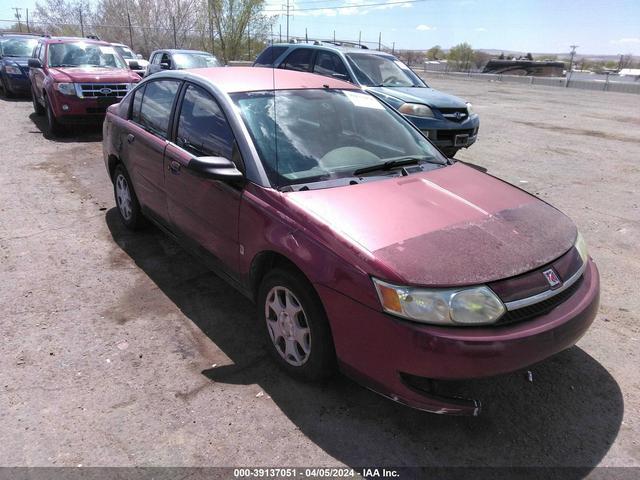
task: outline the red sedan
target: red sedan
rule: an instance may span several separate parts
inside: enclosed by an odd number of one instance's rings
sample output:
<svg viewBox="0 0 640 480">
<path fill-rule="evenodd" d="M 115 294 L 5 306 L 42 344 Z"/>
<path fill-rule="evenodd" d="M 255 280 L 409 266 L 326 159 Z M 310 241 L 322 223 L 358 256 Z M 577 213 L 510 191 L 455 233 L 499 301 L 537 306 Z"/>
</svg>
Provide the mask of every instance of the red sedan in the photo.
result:
<svg viewBox="0 0 640 480">
<path fill-rule="evenodd" d="M 338 369 L 372 389 L 396 401 L 434 413 L 479 414 L 477 401 L 446 397 L 439 392 L 438 381 L 475 378 L 519 370 L 571 346 L 584 334 L 597 314 L 600 278 L 583 239 L 570 219 L 550 205 L 498 179 L 446 158 L 420 131 L 388 105 L 342 81 L 305 73 L 259 68 L 212 68 L 159 73 L 140 83 L 120 103 L 109 108 L 104 126 L 104 156 L 122 222 L 133 230 L 151 220 L 257 303 L 264 335 L 275 360 L 290 373 L 300 378 L 320 380 Z"/>
</svg>

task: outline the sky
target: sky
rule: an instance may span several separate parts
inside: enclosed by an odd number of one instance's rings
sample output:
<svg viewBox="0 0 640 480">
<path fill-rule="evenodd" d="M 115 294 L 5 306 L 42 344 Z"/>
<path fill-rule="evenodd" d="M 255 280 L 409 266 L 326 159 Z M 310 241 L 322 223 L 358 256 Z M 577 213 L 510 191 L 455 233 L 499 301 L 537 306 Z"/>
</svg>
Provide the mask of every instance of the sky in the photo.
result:
<svg viewBox="0 0 640 480">
<path fill-rule="evenodd" d="M 412 0 L 408 3 L 401 0 L 290 0 L 289 32 L 293 36 L 305 37 L 305 27 L 310 38 L 332 38 L 334 30 L 337 39 L 357 40 L 360 34 L 363 40 L 377 42 L 380 33 L 384 45 L 391 47 L 394 42 L 397 49 L 426 49 L 436 45 L 448 48 L 461 42 L 469 42 L 474 48 L 509 50 L 538 53 L 567 53 L 570 45 L 578 45 L 578 54 L 640 54 L 640 0 Z M 264 13 L 277 16 L 273 29 L 274 34 L 278 34 L 281 25 L 283 36 L 286 35 L 285 0 L 267 0 Z M 13 18 L 13 6 L 34 10 L 36 0 L 0 0 L 0 20 Z"/>
</svg>

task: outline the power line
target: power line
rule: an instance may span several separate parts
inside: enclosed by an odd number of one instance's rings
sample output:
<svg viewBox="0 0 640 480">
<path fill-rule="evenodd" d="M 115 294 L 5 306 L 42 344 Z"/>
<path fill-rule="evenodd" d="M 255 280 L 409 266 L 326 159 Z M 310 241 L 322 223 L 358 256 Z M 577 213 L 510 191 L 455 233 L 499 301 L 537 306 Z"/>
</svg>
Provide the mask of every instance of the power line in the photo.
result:
<svg viewBox="0 0 640 480">
<path fill-rule="evenodd" d="M 431 1 L 433 0 L 400 0 L 402 1 L 386 2 L 372 3 L 368 4 L 346 5 L 331 7 L 323 7 L 303 8 L 295 9 L 295 11 L 310 11 L 331 10 L 335 10 L 348 9 L 368 7 L 383 6 L 389 6 L 405 4 L 409 4 L 425 2 Z M 271 13 L 276 12 L 283 12 L 283 9 L 277 10 L 270 10 L 266 9 L 262 11 Z"/>
</svg>

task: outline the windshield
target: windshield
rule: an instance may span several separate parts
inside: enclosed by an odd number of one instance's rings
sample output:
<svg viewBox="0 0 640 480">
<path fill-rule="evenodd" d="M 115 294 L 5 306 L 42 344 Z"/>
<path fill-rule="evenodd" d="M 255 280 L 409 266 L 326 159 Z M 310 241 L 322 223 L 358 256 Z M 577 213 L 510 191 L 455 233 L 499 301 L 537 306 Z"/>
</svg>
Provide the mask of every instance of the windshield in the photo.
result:
<svg viewBox="0 0 640 480">
<path fill-rule="evenodd" d="M 137 58 L 134 53 L 130 48 L 123 46 L 114 46 L 115 50 L 125 59 L 135 59 Z"/>
<path fill-rule="evenodd" d="M 360 53 L 349 53 L 346 56 L 360 84 L 370 86 L 401 87 L 425 87 L 424 82 L 403 63 L 394 57 L 389 55 L 366 54 Z"/>
<path fill-rule="evenodd" d="M 173 55 L 173 58 L 178 69 L 204 68 L 209 67 L 217 67 L 221 66 L 218 60 L 213 55 L 205 53 L 178 53 Z"/>
<path fill-rule="evenodd" d="M 13 38 L 9 38 L 0 40 L 0 53 L 2 56 L 13 57 L 31 57 L 33 50 L 37 44 L 37 39 Z"/>
<path fill-rule="evenodd" d="M 426 139 L 398 114 L 367 93 L 348 90 L 316 89 L 304 89 L 232 94 L 232 99 L 238 108 L 251 136 L 272 184 L 278 187 L 289 185 L 357 176 L 356 171 L 392 160 L 408 158 L 445 165 L 446 160 Z"/>
<path fill-rule="evenodd" d="M 99 45 L 82 42 L 76 42 L 72 43 L 56 43 L 50 44 L 49 48 L 48 65 L 51 67 L 93 67 L 116 68 L 127 68 L 125 62 L 116 52 L 112 46 Z"/>
</svg>

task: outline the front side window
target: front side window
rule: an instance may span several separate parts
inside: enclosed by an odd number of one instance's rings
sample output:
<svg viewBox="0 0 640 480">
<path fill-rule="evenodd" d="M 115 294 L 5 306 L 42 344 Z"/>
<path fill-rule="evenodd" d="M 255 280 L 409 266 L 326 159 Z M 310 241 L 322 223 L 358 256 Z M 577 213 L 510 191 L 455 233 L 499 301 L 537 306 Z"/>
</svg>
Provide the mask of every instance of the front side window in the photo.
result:
<svg viewBox="0 0 640 480">
<path fill-rule="evenodd" d="M 339 56 L 333 53 L 321 51 L 317 54 L 314 67 L 314 73 L 322 75 L 341 79 L 345 80 L 349 79 L 349 76 L 343 61 L 341 60 Z"/>
<path fill-rule="evenodd" d="M 49 60 L 48 65 L 51 67 L 92 67 L 115 68 L 122 69 L 127 67 L 125 63 L 112 46 L 99 45 L 80 41 L 71 43 L 53 43 L 49 45 Z"/>
<path fill-rule="evenodd" d="M 38 43 L 37 39 L 15 38 L 0 39 L 0 56 L 5 57 L 28 57 L 32 56 L 34 49 Z"/>
<path fill-rule="evenodd" d="M 357 53 L 348 53 L 346 56 L 360 84 L 370 86 L 399 87 L 425 87 L 424 82 L 403 63 L 394 57 L 389 55 L 384 55 Z"/>
<path fill-rule="evenodd" d="M 141 102 L 138 123 L 145 128 L 155 134 L 166 138 L 168 135 L 168 126 L 174 100 L 180 86 L 180 81 L 174 80 L 161 80 L 147 83 Z M 136 108 L 137 95 L 134 99 L 134 113 Z"/>
<path fill-rule="evenodd" d="M 177 53 L 172 56 L 175 63 L 175 68 L 179 69 L 204 68 L 221 66 L 220 62 L 213 55 L 205 53 Z"/>
<path fill-rule="evenodd" d="M 398 114 L 369 94 L 353 90 L 317 89 L 241 93 L 231 95 L 248 129 L 272 184 L 279 187 L 289 185 L 352 177 L 362 168 L 383 164 L 388 161 L 411 158 L 421 162 L 437 164 L 433 168 L 446 164 L 446 160 L 426 139 Z"/>
<path fill-rule="evenodd" d="M 183 99 L 179 117 L 176 144 L 196 156 L 220 156 L 231 159 L 232 155 L 234 136 L 226 118 L 215 100 L 206 92 L 202 89 L 193 85 L 189 85 Z"/>
<path fill-rule="evenodd" d="M 282 68 L 290 70 L 302 71 L 307 72 L 311 71 L 312 59 L 314 51 L 312 49 L 300 48 L 294 50 L 285 60 L 281 67 Z"/>
</svg>

